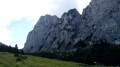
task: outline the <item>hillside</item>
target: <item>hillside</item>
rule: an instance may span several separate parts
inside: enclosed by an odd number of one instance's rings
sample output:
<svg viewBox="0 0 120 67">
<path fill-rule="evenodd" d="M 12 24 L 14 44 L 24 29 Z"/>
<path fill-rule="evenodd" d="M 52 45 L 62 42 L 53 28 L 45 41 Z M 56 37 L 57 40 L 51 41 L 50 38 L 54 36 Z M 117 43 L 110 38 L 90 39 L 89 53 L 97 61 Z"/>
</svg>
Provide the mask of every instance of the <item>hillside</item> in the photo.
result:
<svg viewBox="0 0 120 67">
<path fill-rule="evenodd" d="M 15 57 L 14 54 L 9 53 L 5 52 L 0 52 L 0 67 L 85 67 L 88 65 L 73 62 L 69 62 L 61 61 L 50 59 L 39 57 L 32 56 L 28 55 L 24 55 L 24 57 L 27 57 L 27 59 L 20 61 L 16 61 L 16 58 L 19 58 L 17 57 Z"/>
</svg>

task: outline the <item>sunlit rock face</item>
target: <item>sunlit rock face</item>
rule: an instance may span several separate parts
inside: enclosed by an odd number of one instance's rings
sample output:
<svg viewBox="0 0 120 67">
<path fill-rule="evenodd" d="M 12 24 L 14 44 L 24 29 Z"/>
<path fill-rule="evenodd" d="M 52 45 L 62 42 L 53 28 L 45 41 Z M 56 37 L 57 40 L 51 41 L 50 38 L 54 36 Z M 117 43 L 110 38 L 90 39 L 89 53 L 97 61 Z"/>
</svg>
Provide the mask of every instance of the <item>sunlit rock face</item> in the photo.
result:
<svg viewBox="0 0 120 67">
<path fill-rule="evenodd" d="M 78 11 L 76 9 L 72 9 L 67 12 L 63 14 L 61 18 L 56 17 L 58 16 L 53 16 L 47 15 L 40 17 L 40 18 L 34 28 L 28 35 L 27 40 L 24 47 L 24 51 L 28 53 L 31 53 L 45 51 L 56 49 L 62 51 L 74 51 L 75 49 L 73 48 L 74 44 L 75 44 L 80 40 L 86 40 L 89 36 L 89 40 L 86 41 L 94 42 L 97 41 L 101 39 L 106 39 L 108 42 L 113 43 L 120 44 L 120 1 L 118 0 L 92 0 L 88 6 L 84 9 L 82 15 L 80 15 Z"/>
<path fill-rule="evenodd" d="M 79 39 L 75 38 L 79 35 L 77 35 L 79 30 L 79 27 L 81 16 L 77 10 L 75 9 L 71 9 L 73 10 L 70 10 L 66 13 L 63 14 L 61 18 L 56 17 L 58 16 L 54 16 L 46 15 L 41 17 L 38 21 L 34 28 L 28 35 L 28 37 L 24 47 L 25 52 L 39 52 L 52 49 L 58 49 L 65 50 L 65 46 L 66 47 L 68 43 L 72 42 L 74 43 L 78 40 L 80 39 L 78 38 Z"/>
</svg>

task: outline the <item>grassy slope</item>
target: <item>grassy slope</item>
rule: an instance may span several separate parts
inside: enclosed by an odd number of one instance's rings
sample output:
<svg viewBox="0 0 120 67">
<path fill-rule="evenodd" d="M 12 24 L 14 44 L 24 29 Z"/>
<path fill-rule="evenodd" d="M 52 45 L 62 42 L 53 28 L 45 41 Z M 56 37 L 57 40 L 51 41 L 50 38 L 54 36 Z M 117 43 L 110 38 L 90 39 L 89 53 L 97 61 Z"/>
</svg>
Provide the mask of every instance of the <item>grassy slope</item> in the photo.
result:
<svg viewBox="0 0 120 67">
<path fill-rule="evenodd" d="M 78 63 L 70 62 L 61 61 L 50 59 L 38 57 L 27 55 L 26 54 L 27 58 L 27 59 L 23 61 L 16 62 L 16 57 L 14 57 L 14 55 L 10 53 L 0 52 L 0 67 L 87 67 L 87 65 Z"/>
</svg>

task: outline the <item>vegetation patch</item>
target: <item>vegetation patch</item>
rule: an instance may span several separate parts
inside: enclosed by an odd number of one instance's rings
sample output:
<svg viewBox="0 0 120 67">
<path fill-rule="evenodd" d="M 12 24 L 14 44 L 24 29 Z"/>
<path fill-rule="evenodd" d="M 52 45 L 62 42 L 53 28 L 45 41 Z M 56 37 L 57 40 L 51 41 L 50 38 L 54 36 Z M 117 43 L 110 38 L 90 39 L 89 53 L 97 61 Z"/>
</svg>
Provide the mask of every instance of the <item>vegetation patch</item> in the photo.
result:
<svg viewBox="0 0 120 67">
<path fill-rule="evenodd" d="M 0 67 L 84 67 L 88 66 L 92 67 L 89 65 L 83 64 L 81 63 L 69 62 L 56 60 L 45 58 L 33 56 L 27 55 L 20 55 L 20 54 L 16 56 L 14 56 L 16 55 L 11 53 L 5 52 L 0 52 Z M 20 59 L 21 60 L 16 62 L 17 58 L 18 58 Z"/>
</svg>

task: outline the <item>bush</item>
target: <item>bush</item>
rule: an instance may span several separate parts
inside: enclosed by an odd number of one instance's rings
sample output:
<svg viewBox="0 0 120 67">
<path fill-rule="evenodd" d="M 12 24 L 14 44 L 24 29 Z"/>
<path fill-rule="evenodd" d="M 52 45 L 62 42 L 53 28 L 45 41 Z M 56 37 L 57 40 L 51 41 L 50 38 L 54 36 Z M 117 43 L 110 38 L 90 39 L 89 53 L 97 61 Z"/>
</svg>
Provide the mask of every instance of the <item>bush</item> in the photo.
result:
<svg viewBox="0 0 120 67">
<path fill-rule="evenodd" d="M 16 58 L 16 62 L 21 61 L 23 61 L 27 59 L 27 57 L 26 56 L 19 55 L 15 56 Z"/>
</svg>

